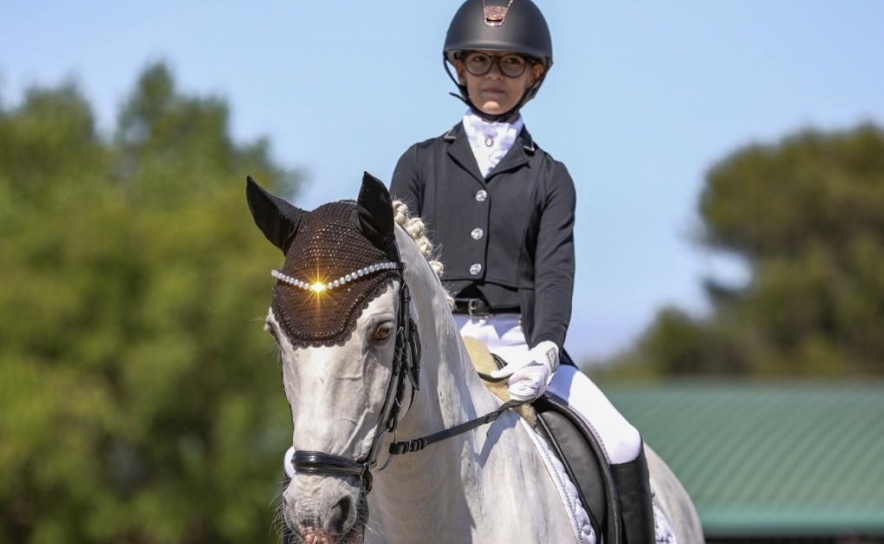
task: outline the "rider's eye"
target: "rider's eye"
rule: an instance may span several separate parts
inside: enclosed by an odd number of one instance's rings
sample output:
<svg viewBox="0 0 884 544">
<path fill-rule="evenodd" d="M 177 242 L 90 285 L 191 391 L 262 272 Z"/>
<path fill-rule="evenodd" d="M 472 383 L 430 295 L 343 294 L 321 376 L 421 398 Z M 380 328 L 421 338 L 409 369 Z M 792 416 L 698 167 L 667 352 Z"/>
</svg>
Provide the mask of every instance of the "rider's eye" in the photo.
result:
<svg viewBox="0 0 884 544">
<path fill-rule="evenodd" d="M 385 323 L 380 325 L 376 328 L 373 337 L 374 342 L 380 342 L 384 341 L 388 339 L 392 333 L 393 327 L 391 323 Z"/>
<path fill-rule="evenodd" d="M 515 67 L 519 67 L 525 64 L 525 60 L 521 57 L 517 55 L 509 55 L 502 57 L 501 62 L 506 65 L 509 65 Z"/>
<path fill-rule="evenodd" d="M 489 62 L 489 58 L 487 55 L 479 54 L 473 54 L 466 58 L 470 64 L 483 65 Z"/>
</svg>

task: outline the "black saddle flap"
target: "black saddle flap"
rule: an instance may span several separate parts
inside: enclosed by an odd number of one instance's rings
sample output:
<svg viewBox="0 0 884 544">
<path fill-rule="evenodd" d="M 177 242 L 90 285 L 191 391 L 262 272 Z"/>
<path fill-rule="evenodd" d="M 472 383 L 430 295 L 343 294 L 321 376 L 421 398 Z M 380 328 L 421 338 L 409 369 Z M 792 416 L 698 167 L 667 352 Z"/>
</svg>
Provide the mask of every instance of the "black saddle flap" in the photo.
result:
<svg viewBox="0 0 884 544">
<path fill-rule="evenodd" d="M 619 534 L 608 521 L 614 519 L 619 523 L 619 515 L 613 481 L 608 464 L 602 449 L 597 440 L 579 416 L 573 414 L 565 402 L 549 393 L 532 403 L 538 414 L 538 427 L 546 434 L 552 448 L 562 461 L 569 476 L 577 487 L 582 502 L 589 514 L 597 535 L 605 535 L 604 542 L 611 543 L 616 542 Z"/>
</svg>

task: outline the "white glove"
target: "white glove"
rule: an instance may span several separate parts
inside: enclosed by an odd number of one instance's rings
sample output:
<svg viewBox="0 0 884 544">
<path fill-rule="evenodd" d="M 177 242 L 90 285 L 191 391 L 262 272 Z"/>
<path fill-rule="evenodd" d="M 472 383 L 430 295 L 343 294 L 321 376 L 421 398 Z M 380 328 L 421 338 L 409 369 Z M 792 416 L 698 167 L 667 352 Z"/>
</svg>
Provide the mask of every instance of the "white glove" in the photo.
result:
<svg viewBox="0 0 884 544">
<path fill-rule="evenodd" d="M 559 347 L 550 341 L 543 341 L 533 348 L 524 356 L 510 362 L 504 367 L 489 374 L 494 378 L 502 378 L 507 377 L 508 389 L 511 397 L 515 400 L 526 402 L 530 402 L 537 399 L 544 393 L 552 375 L 559 366 Z"/>
</svg>

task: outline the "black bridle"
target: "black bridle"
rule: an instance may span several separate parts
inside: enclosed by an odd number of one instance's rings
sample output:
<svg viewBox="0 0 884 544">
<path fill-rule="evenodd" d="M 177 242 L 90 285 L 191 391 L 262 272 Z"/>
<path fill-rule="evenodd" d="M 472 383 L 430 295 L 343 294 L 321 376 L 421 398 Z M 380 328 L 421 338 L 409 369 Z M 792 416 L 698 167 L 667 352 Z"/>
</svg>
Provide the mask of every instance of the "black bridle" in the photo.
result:
<svg viewBox="0 0 884 544">
<path fill-rule="evenodd" d="M 396 432 L 407 380 L 412 386 L 411 403 L 419 386 L 421 347 L 419 334 L 410 313 L 411 296 L 404 278 L 402 261 L 398 258 L 400 287 L 392 376 L 371 447 L 365 458 L 354 460 L 315 451 L 296 450 L 291 460 L 296 473 L 343 477 L 358 476 L 367 494 L 371 490 L 373 481 L 371 471 L 377 464 L 378 451 L 384 434 Z M 390 457 L 378 470 L 384 470 L 394 455 L 420 451 L 431 444 L 458 435 L 495 420 L 505 411 L 522 403 L 521 401 L 509 401 L 486 415 L 424 437 L 407 441 L 391 443 L 388 450 Z"/>
<path fill-rule="evenodd" d="M 352 460 L 337 456 L 315 451 L 296 450 L 291 460 L 296 472 L 329 476 L 358 476 L 367 492 L 371 490 L 372 484 L 371 470 L 377 463 L 378 450 L 383 436 L 387 433 L 395 433 L 397 426 L 405 390 L 406 381 L 412 385 L 412 401 L 415 391 L 419 390 L 421 347 L 418 331 L 410 313 L 410 293 L 403 274 L 404 266 L 398 258 L 400 279 L 399 306 L 397 318 L 392 377 L 387 391 L 385 403 L 377 424 L 375 436 L 367 456 L 362 459 Z"/>
</svg>

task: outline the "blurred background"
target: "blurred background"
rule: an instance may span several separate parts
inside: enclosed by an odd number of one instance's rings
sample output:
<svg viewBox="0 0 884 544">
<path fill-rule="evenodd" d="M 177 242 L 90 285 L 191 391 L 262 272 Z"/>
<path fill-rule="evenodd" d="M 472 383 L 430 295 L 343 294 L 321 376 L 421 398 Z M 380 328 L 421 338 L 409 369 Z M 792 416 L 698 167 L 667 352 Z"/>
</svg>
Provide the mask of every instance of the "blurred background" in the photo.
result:
<svg viewBox="0 0 884 544">
<path fill-rule="evenodd" d="M 83 2 L 0 3 L 0 543 L 275 543 L 281 459 L 292 434 L 272 341 L 261 330 L 271 283 L 268 272 L 282 259 L 253 226 L 242 195 L 246 174 L 305 208 L 356 195 L 364 169 L 387 181 L 400 154 L 412 143 L 444 133 L 464 111 L 442 66 L 441 43 L 459 0 L 428 2 L 195 2 L 107 3 Z M 670 464 L 692 494 L 711 542 L 884 542 L 884 218 L 884 70 L 884 5 L 877 1 L 619 3 L 537 0 L 552 29 L 556 65 L 523 117 L 538 143 L 567 165 L 577 185 L 577 289 L 567 348 Z"/>
</svg>

